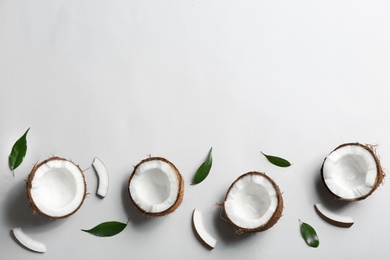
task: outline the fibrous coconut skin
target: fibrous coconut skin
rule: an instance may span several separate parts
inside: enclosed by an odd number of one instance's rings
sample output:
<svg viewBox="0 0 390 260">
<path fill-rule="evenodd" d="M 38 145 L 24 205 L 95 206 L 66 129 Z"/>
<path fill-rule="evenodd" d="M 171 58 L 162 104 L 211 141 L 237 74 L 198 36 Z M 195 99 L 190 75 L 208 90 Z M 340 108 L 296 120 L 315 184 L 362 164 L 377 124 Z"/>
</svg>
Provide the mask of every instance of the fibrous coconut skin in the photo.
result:
<svg viewBox="0 0 390 260">
<path fill-rule="evenodd" d="M 235 230 L 237 234 L 247 233 L 260 232 L 264 231 L 270 228 L 276 224 L 282 215 L 283 209 L 283 199 L 282 194 L 277 184 L 268 176 L 265 173 L 253 171 L 244 174 L 237 178 L 232 184 L 228 190 L 223 204 L 223 211 L 226 217 L 228 222 L 232 225 Z M 272 196 L 275 196 L 277 200 L 275 210 L 267 221 L 258 226 L 252 228 L 248 228 L 240 226 L 233 222 L 233 221 L 229 216 L 226 209 L 228 205 L 227 204 L 228 197 L 230 196 L 229 192 L 230 193 L 234 186 L 244 178 L 249 177 L 249 176 L 253 177 L 254 176 L 258 176 L 265 179 L 265 181 L 269 182 L 272 186 L 274 190 L 275 194 Z"/>
<path fill-rule="evenodd" d="M 85 179 L 83 172 L 78 165 L 75 164 L 71 161 L 67 159 L 59 157 L 54 156 L 35 165 L 30 173 L 26 182 L 27 196 L 30 204 L 33 210 L 33 214 L 38 213 L 41 215 L 53 220 L 66 218 L 70 216 L 76 212 L 82 205 L 84 201 L 87 194 L 87 191 Z M 56 215 L 58 214 L 48 214 L 38 207 L 31 190 L 38 188 L 34 186 L 34 178 L 37 172 L 42 167 L 46 167 L 44 166 L 51 163 L 55 161 L 62 162 L 72 166 L 72 168 L 76 170 L 79 175 L 78 180 L 79 185 L 82 182 L 78 187 L 82 189 L 82 193 L 79 199 L 74 203 L 78 203 L 76 207 L 64 214 Z M 53 170 L 52 172 L 58 169 L 62 169 L 61 167 Z M 50 174 L 50 171 L 46 173 L 46 174 Z M 65 171 L 61 171 L 64 173 Z"/>
<path fill-rule="evenodd" d="M 333 150 L 324 160 L 321 169 L 321 175 L 323 182 L 327 188 L 332 194 L 336 199 L 343 201 L 351 201 L 349 202 L 364 200 L 374 192 L 380 185 L 383 181 L 385 176 L 386 175 L 381 166 L 380 161 L 377 155 L 373 145 L 367 145 L 356 142 L 357 143 L 347 143 L 340 145 Z M 355 196 L 347 196 L 339 194 L 338 193 L 335 188 L 331 187 L 331 185 L 327 176 L 329 176 L 326 165 L 332 159 L 329 159 L 332 155 L 334 153 L 347 148 L 354 150 L 360 150 L 365 153 L 371 156 L 374 163 L 375 176 L 369 184 L 367 179 L 370 177 L 365 176 L 366 182 L 363 186 L 362 184 L 360 188 L 368 190 L 367 192 L 359 192 L 355 191 Z M 357 162 L 351 167 L 360 167 Z M 352 181 L 357 178 L 353 177 L 355 178 L 351 178 L 351 182 Z M 368 175 L 366 172 L 362 174 Z M 358 172 L 355 173 L 358 174 Z"/>
<path fill-rule="evenodd" d="M 135 166 L 133 171 L 129 178 L 128 183 L 128 190 L 130 198 L 135 207 L 142 213 L 148 216 L 152 217 L 156 217 L 165 216 L 175 211 L 180 205 L 183 199 L 184 195 L 184 180 L 175 165 L 166 159 L 161 157 L 150 157 L 143 160 Z M 133 195 L 130 187 L 134 177 L 137 172 L 138 168 L 142 167 L 145 163 L 149 162 L 158 162 L 166 164 L 170 167 L 174 174 L 176 178 L 177 186 L 177 193 L 176 198 L 173 204 L 168 208 L 162 211 L 154 212 L 146 210 L 139 205 L 134 198 L 134 193 Z"/>
</svg>

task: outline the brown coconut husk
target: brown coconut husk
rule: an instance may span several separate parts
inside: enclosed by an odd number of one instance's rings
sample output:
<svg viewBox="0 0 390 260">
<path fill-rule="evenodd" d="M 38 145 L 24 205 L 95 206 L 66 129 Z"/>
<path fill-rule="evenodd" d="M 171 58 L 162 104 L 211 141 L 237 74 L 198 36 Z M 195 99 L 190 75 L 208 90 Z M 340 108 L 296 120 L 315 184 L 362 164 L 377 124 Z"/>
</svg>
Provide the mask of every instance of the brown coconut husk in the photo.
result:
<svg viewBox="0 0 390 260">
<path fill-rule="evenodd" d="M 26 182 L 27 197 L 34 214 L 38 213 L 39 214 L 43 216 L 53 220 L 66 218 L 70 216 L 76 212 L 82 205 L 86 197 L 87 193 L 86 183 L 85 178 L 83 172 L 80 167 L 69 160 L 64 158 L 54 156 L 41 162 L 35 165 L 34 166 L 31 171 Z M 36 205 L 31 195 L 32 182 L 34 178 L 36 172 L 38 168 L 39 168 L 43 165 L 52 160 L 62 160 L 70 162 L 76 166 L 79 170 L 81 173 L 83 179 L 84 185 L 84 196 L 79 206 L 73 211 L 68 214 L 61 216 L 51 216 L 46 214 L 39 209 Z"/>
<path fill-rule="evenodd" d="M 133 177 L 138 167 L 142 164 L 149 161 L 155 160 L 159 160 L 164 162 L 170 165 L 172 169 L 173 169 L 178 181 L 179 185 L 179 187 L 177 197 L 175 203 L 169 208 L 164 211 L 160 212 L 147 212 L 140 207 L 133 199 L 131 194 L 129 188 L 127 190 L 132 203 L 140 212 L 148 216 L 153 217 L 158 217 L 167 215 L 175 211 L 180 205 L 183 199 L 184 195 L 184 180 L 175 165 L 166 159 L 161 157 L 150 157 L 143 160 L 135 166 L 133 171 L 128 180 L 128 187 L 129 187 Z"/>
<path fill-rule="evenodd" d="M 380 185 L 383 181 L 386 174 L 383 170 L 378 156 L 376 153 L 375 146 L 366 144 L 362 144 L 357 142 L 353 143 L 346 143 L 342 144 L 337 147 L 331 152 L 328 154 L 330 154 L 340 148 L 351 145 L 352 146 L 359 146 L 367 150 L 373 157 L 376 163 L 377 173 L 376 179 L 374 184 L 372 188 L 369 193 L 363 196 L 351 199 L 341 197 L 336 194 L 335 195 L 327 185 L 325 181 L 323 172 L 324 164 L 327 158 L 328 157 L 325 158 L 321 167 L 321 174 L 322 180 L 325 186 L 329 191 L 337 200 L 346 201 L 350 201 L 350 202 L 363 200 L 365 199 L 373 193 Z"/>
<path fill-rule="evenodd" d="M 264 231 L 270 228 L 276 224 L 282 215 L 283 209 L 283 199 L 282 194 L 277 184 L 268 176 L 265 173 L 253 171 L 244 174 L 239 177 L 232 183 L 227 192 L 222 206 L 224 215 L 226 216 L 228 222 L 232 225 L 235 230 L 237 234 L 247 233 L 260 232 Z M 270 181 L 276 192 L 278 200 L 278 205 L 274 213 L 270 219 L 269 220 L 269 221 L 258 227 L 250 229 L 241 227 L 235 224 L 229 217 L 226 213 L 225 207 L 225 203 L 227 199 L 229 193 L 232 188 L 239 180 L 248 175 L 259 175 L 265 178 Z"/>
</svg>

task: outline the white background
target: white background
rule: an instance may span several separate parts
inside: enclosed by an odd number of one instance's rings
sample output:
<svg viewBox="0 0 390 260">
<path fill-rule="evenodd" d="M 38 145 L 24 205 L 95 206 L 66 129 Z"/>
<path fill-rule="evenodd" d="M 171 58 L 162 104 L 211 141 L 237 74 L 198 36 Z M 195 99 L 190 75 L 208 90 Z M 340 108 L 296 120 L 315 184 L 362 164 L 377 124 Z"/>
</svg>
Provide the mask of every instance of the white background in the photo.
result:
<svg viewBox="0 0 390 260">
<path fill-rule="evenodd" d="M 339 144 L 347 142 L 378 144 L 377 150 L 385 170 L 390 164 L 390 121 L 389 112 L 390 90 L 390 1 L 336 0 L 320 1 L 314 0 L 208 1 L 90 0 L 0 0 L 0 259 L 347 259 L 384 259 L 389 256 L 390 226 L 390 185 L 385 183 L 372 196 L 361 202 L 345 203 L 335 202 L 321 183 L 319 171 L 324 157 Z M 71 159 L 85 170 L 89 195 L 80 210 L 67 220 L 50 221 L 32 214 L 26 199 L 25 182 L 32 165 L 53 155 Z M 238 176 L 252 170 L 264 171 L 277 182 L 283 192 L 285 207 L 283 216 L 273 228 L 262 233 L 250 235 L 236 235 L 230 225 L 220 218 L 220 209 L 214 204 L 222 201 L 229 186 Z M 186 181 L 184 200 L 178 210 L 166 217 L 151 219 L 140 215 L 129 202 L 125 183 L 135 164 L 149 155 L 166 157 L 178 167 Z M 216 248 L 210 251 L 197 240 L 191 225 L 191 217 L 194 207 L 202 211 L 207 229 L 218 240 Z M 313 203 L 323 203 L 328 209 L 355 218 L 355 225 L 348 229 L 334 227 L 319 218 L 313 208 Z M 13 144 L 29 126 L 28 150 L 24 161 L 13 177 L 8 167 L 8 156 Z M 99 238 L 80 231 L 108 220 L 125 221 L 129 218 L 129 225 L 121 234 L 110 238 Z M 97 178 L 90 166 L 97 155 L 106 165 L 110 174 L 110 191 L 104 200 L 96 196 Z M 44 254 L 30 252 L 16 243 L 10 233 L 13 227 L 20 227 L 34 239 L 46 244 L 48 252 Z M 209 176 L 204 182 L 196 186 L 190 185 L 194 172 L 205 158 L 210 147 L 213 147 L 214 164 Z M 321 245 L 316 249 L 308 247 L 300 236 L 298 218 L 316 228 Z M 290 168 L 282 169 L 268 163 L 259 151 L 287 158 L 294 164 Z"/>
</svg>

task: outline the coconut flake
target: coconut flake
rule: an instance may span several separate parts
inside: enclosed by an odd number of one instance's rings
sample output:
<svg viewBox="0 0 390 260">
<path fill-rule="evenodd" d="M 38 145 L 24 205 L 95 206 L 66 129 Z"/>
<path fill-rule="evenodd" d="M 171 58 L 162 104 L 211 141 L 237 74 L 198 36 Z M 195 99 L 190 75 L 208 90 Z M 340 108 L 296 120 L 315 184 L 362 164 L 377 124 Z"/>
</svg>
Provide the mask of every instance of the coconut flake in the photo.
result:
<svg viewBox="0 0 390 260">
<path fill-rule="evenodd" d="M 347 227 L 347 228 L 351 227 L 354 223 L 353 219 L 350 217 L 346 216 L 342 216 L 330 211 L 331 210 L 326 209 L 322 204 L 315 204 L 314 207 L 319 216 L 329 223 L 340 227 Z"/>
<path fill-rule="evenodd" d="M 37 252 L 41 253 L 45 253 L 46 251 L 46 246 L 42 243 L 34 240 L 25 234 L 21 228 L 14 228 L 12 230 L 15 237 L 22 245 L 31 250 Z"/>
<path fill-rule="evenodd" d="M 216 245 L 217 240 L 208 233 L 204 226 L 203 221 L 202 213 L 199 210 L 195 209 L 194 208 L 193 215 L 193 224 L 195 228 L 196 232 L 202 241 L 208 246 L 212 249 L 214 249 Z"/>
<path fill-rule="evenodd" d="M 98 177 L 98 187 L 97 194 L 102 197 L 104 198 L 107 194 L 109 185 L 109 177 L 107 169 L 103 163 L 100 159 L 96 157 L 93 162 L 93 167 L 95 170 Z"/>
</svg>

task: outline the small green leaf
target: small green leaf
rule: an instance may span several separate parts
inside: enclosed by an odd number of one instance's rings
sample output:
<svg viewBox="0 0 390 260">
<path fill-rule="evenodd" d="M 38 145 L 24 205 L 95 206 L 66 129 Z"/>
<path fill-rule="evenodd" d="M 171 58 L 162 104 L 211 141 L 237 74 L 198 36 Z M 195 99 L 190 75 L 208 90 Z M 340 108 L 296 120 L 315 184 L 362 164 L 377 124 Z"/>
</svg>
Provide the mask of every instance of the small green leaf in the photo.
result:
<svg viewBox="0 0 390 260">
<path fill-rule="evenodd" d="M 300 220 L 299 220 L 301 227 L 300 226 L 302 236 L 307 244 L 311 247 L 315 247 L 315 248 L 319 246 L 319 239 L 313 227 L 308 224 L 303 222 Z"/>
<path fill-rule="evenodd" d="M 91 229 L 87 230 L 82 229 L 82 231 L 92 234 L 96 236 L 103 237 L 110 237 L 118 234 L 122 231 L 124 230 L 127 225 L 127 223 L 123 223 L 115 221 L 111 221 L 107 222 L 104 222 L 98 225 Z"/>
<path fill-rule="evenodd" d="M 24 158 L 26 154 L 27 148 L 27 139 L 26 141 L 27 134 L 30 129 L 29 127 L 24 134 L 24 135 L 17 140 L 13 146 L 11 152 L 9 156 L 9 166 L 12 171 L 13 171 L 22 163 Z"/>
<path fill-rule="evenodd" d="M 270 155 L 265 154 L 262 152 L 261 152 L 267 159 L 268 161 L 277 166 L 282 167 L 287 167 L 291 166 L 291 163 L 288 161 L 282 158 Z"/>
<path fill-rule="evenodd" d="M 212 148 L 210 148 L 209 152 L 206 159 L 200 166 L 196 172 L 192 184 L 197 184 L 203 181 L 208 175 L 211 169 L 212 165 Z"/>
</svg>

